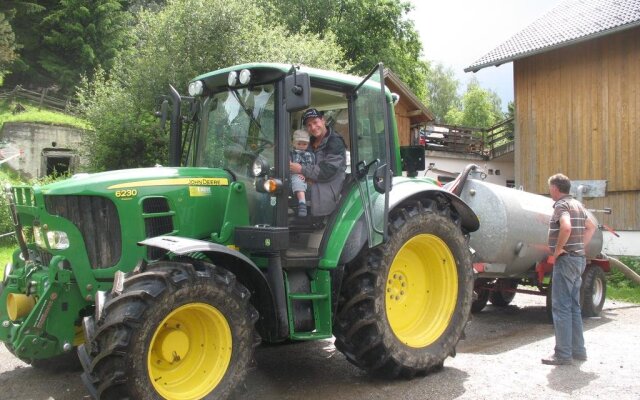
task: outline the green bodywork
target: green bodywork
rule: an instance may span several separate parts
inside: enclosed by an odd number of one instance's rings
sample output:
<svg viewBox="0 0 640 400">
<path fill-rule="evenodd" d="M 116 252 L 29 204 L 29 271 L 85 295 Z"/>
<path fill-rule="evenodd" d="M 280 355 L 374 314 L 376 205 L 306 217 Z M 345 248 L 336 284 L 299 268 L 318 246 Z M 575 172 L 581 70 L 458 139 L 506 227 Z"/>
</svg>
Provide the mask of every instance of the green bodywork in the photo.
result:
<svg viewBox="0 0 640 400">
<path fill-rule="evenodd" d="M 17 213 L 28 250 L 28 261 L 19 248 L 15 251 L 8 276 L 0 294 L 0 339 L 18 356 L 24 359 L 45 359 L 59 354 L 82 342 L 82 317 L 93 314 L 97 292 L 111 290 L 116 271 L 130 272 L 141 262 L 172 255 L 166 251 L 158 253 L 138 243 L 148 238 L 163 235 L 195 239 L 227 246 L 230 254 L 247 255 L 262 272 L 267 268 L 263 259 L 233 245 L 235 227 L 276 223 L 275 204 L 286 199 L 286 194 L 276 198 L 256 191 L 254 180 L 233 162 L 246 163 L 247 157 L 264 157 L 284 179 L 288 175 L 274 149 L 289 142 L 278 137 L 289 134 L 290 125 L 278 120 L 281 104 L 279 98 L 270 94 L 291 70 L 291 65 L 269 64 L 246 64 L 202 75 L 194 79 L 203 81 L 208 89 L 207 97 L 199 103 L 189 149 L 185 151 L 183 164 L 190 167 L 160 167 L 115 171 L 80 176 L 43 186 L 12 188 Z M 332 333 L 331 272 L 341 265 L 341 255 L 356 226 L 362 222 L 364 210 L 362 196 L 369 196 L 373 205 L 383 203 L 384 195 L 378 194 L 370 182 L 359 188 L 355 184 L 345 193 L 331 225 L 325 233 L 324 253 L 319 254 L 316 268 L 308 269 L 310 291 L 305 293 L 294 293 L 284 272 L 290 338 L 304 340 L 330 337 Z M 255 95 L 248 89 L 239 92 L 255 115 L 248 119 L 240 108 L 233 120 L 218 103 L 233 104 L 232 92 L 224 93 L 228 72 L 248 69 L 264 82 L 261 93 Z M 346 91 L 360 83 L 360 78 L 324 71 L 302 68 L 311 78 L 312 84 L 331 85 Z M 384 95 L 390 139 L 394 174 L 401 175 L 399 146 L 391 95 L 386 89 Z M 30 313 L 11 322 L 7 314 L 7 298 L 11 293 L 31 296 L 37 301 Z M 294 301 L 312 301 L 314 330 L 299 332 L 294 329 Z M 48 235 L 57 236 L 56 232 L 64 232 L 68 243 L 52 249 Z M 229 131 L 240 130 L 242 135 L 230 139 L 219 133 L 221 124 Z M 273 104 L 258 111 L 259 98 Z M 364 87 L 379 91 L 379 84 L 368 82 Z M 373 236 L 375 244 L 383 241 L 383 235 L 379 232 Z M 39 246 L 34 239 L 34 231 L 42 235 Z M 384 214 L 373 210 L 372 215 L 379 220 Z M 235 121 L 244 117 L 248 122 Z M 201 259 L 203 254 L 192 254 Z"/>
</svg>

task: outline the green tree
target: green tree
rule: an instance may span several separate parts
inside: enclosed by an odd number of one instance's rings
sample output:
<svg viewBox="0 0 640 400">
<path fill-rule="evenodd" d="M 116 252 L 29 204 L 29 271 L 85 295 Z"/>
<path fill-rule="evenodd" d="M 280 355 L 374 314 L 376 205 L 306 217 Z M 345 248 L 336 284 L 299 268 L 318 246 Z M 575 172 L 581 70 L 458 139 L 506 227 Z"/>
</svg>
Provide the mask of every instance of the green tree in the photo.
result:
<svg viewBox="0 0 640 400">
<path fill-rule="evenodd" d="M 0 86 L 2 85 L 4 74 L 7 72 L 6 69 L 13 60 L 17 58 L 16 49 L 15 36 L 9 23 L 5 17 L 4 13 L 0 12 Z"/>
<path fill-rule="evenodd" d="M 453 70 L 449 67 L 445 67 L 441 62 L 433 66 L 429 67 L 427 75 L 427 87 L 428 105 L 430 110 L 434 115 L 437 122 L 444 123 L 448 121 L 447 116 L 447 112 L 452 109 L 458 109 L 461 105 L 460 97 L 458 94 L 459 82 L 455 78 Z"/>
<path fill-rule="evenodd" d="M 90 79 L 86 79 L 79 93 L 82 111 L 95 129 L 85 136 L 85 148 L 91 150 L 90 169 L 97 170 L 144 166 L 166 162 L 168 137 L 157 129 L 158 121 L 151 115 L 157 97 L 167 92 L 170 83 L 180 91 L 185 92 L 188 81 L 199 74 L 239 63 L 254 61 L 296 63 L 342 71 L 349 66 L 343 64 L 344 55 L 332 34 L 328 34 L 321 40 L 316 34 L 292 34 L 283 27 L 268 19 L 259 8 L 241 0 L 169 0 L 166 7 L 158 12 L 143 11 L 138 15 L 139 21 L 133 32 L 136 43 L 135 48 L 118 56 L 110 75 L 100 72 Z"/>
<path fill-rule="evenodd" d="M 257 2 L 272 19 L 282 22 L 288 30 L 295 33 L 308 32 L 316 34 L 323 38 L 331 33 L 335 35 L 337 43 L 344 49 L 348 62 L 352 64 L 350 72 L 362 75 L 368 73 L 375 64 L 381 61 L 402 79 L 421 100 L 426 100 L 426 84 L 427 65 L 420 60 L 422 46 L 413 21 L 407 18 L 407 14 L 411 9 L 411 5 L 407 2 L 399 0 L 261 0 Z"/>
<path fill-rule="evenodd" d="M 123 9 L 121 0 L 60 0 L 57 9 L 44 18 L 41 26 L 45 33 L 39 63 L 45 71 L 59 83 L 65 91 L 73 90 L 82 74 L 90 74 L 99 66 L 106 71 L 110 70 L 119 51 L 126 47 L 129 39 L 128 28 L 130 14 Z"/>
<path fill-rule="evenodd" d="M 454 107 L 448 111 L 446 118 L 447 123 L 471 127 L 484 128 L 490 127 L 505 117 L 500 109 L 501 107 L 501 100 L 495 92 L 481 88 L 477 79 L 474 76 L 468 83 L 466 91 L 462 97 L 462 109 Z"/>
<path fill-rule="evenodd" d="M 11 23 L 18 12 L 25 13 L 42 10 L 42 7 L 34 3 L 22 1 L 17 1 L 5 0 L 0 5 L 0 85 L 2 85 L 4 75 L 8 72 L 10 65 L 19 58 L 18 50 L 22 47 L 17 43 L 15 33 Z"/>
<path fill-rule="evenodd" d="M 36 1 L 0 1 L 0 8 L 9 18 L 15 37 L 18 56 L 8 68 L 8 74 L 5 79 L 5 84 L 14 85 L 19 84 L 33 86 L 47 86 L 52 84 L 53 79 L 45 73 L 39 64 L 44 34 L 41 29 L 41 22 L 51 11 L 56 9 L 59 0 L 40 0 Z"/>
</svg>

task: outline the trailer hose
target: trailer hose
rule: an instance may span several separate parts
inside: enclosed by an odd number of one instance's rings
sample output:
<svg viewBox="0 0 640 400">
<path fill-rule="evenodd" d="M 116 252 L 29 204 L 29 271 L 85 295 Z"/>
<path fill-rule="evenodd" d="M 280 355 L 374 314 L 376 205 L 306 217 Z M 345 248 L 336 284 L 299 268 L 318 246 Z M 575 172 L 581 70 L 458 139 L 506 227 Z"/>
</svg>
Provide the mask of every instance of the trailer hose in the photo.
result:
<svg viewBox="0 0 640 400">
<path fill-rule="evenodd" d="M 459 174 L 457 178 L 449 184 L 445 185 L 445 189 L 459 197 L 460 195 L 470 172 L 479 168 L 476 164 L 468 164 L 465 168 L 461 174 Z"/>
<path fill-rule="evenodd" d="M 611 266 L 617 269 L 626 277 L 632 281 L 640 285 L 640 276 L 636 272 L 616 258 L 608 256 L 606 256 L 609 262 L 610 266 Z"/>
</svg>

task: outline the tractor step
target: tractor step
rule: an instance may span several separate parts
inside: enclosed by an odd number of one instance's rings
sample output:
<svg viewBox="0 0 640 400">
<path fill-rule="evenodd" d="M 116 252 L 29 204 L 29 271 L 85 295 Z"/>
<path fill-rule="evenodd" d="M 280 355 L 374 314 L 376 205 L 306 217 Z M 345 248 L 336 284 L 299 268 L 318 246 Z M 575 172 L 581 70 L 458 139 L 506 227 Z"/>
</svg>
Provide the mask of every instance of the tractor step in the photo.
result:
<svg viewBox="0 0 640 400">
<path fill-rule="evenodd" d="M 323 270 L 318 270 L 310 283 L 310 290 L 308 293 L 298 292 L 290 292 L 287 284 L 287 303 L 289 318 L 289 330 L 290 338 L 296 340 L 312 340 L 328 338 L 332 337 L 331 308 L 331 293 L 330 276 L 329 271 Z M 297 301 L 311 301 L 312 304 L 314 327 L 311 331 L 295 331 L 295 308 L 293 303 Z"/>
<path fill-rule="evenodd" d="M 328 299 L 328 295 L 326 294 L 304 293 L 292 293 L 288 295 L 291 300 L 323 300 Z"/>
</svg>

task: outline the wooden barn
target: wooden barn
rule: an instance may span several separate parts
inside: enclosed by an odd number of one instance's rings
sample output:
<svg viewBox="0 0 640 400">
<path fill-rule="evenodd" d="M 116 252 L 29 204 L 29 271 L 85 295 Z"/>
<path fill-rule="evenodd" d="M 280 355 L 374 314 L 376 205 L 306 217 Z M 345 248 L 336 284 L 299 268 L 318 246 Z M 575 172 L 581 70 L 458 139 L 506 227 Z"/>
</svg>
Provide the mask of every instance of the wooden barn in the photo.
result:
<svg viewBox="0 0 640 400">
<path fill-rule="evenodd" d="M 515 113 L 515 174 L 516 186 L 523 186 L 525 190 L 544 194 L 548 193 L 547 177 L 561 171 L 573 180 L 606 180 L 604 197 L 584 198 L 584 203 L 591 209 L 613 208 L 611 215 L 597 215 L 600 221 L 621 231 L 640 231 L 640 0 L 566 0 L 524 29 L 464 70 L 475 72 L 483 68 L 513 62 Z"/>
<path fill-rule="evenodd" d="M 400 97 L 398 102 L 395 106 L 395 116 L 397 121 L 397 125 L 400 145 L 404 146 L 412 144 L 416 144 L 418 128 L 427 124 L 435 120 L 434 116 L 410 89 L 389 69 L 385 69 L 384 74 L 385 84 L 392 93 L 397 93 Z"/>
</svg>

